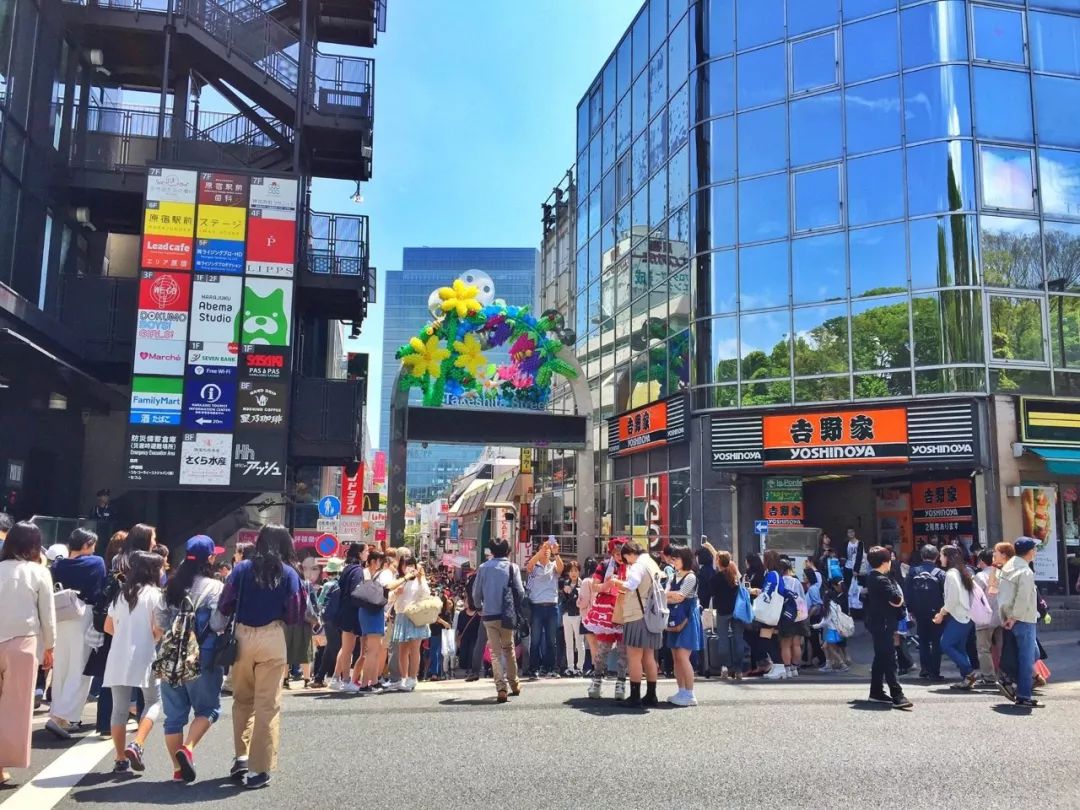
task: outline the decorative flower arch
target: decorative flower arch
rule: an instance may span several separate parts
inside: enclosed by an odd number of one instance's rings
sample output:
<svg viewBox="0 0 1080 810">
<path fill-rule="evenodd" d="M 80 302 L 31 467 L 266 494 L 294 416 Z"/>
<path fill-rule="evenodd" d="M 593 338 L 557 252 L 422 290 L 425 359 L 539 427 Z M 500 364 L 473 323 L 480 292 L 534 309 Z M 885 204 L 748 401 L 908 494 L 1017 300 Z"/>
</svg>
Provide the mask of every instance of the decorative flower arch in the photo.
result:
<svg viewBox="0 0 1080 810">
<path fill-rule="evenodd" d="M 484 306 L 478 299 L 478 289 L 458 278 L 451 286 L 438 289 L 440 316 L 395 353 L 405 369 L 401 384 L 404 389 L 421 388 L 424 406 L 440 406 L 447 397 L 464 401 L 489 401 L 493 404 L 542 410 L 549 401 L 552 379 L 557 374 L 569 380 L 577 376 L 575 368 L 558 356 L 564 345 L 554 334 L 561 326 L 558 315 L 535 318 L 528 308 L 495 303 Z M 501 365 L 491 364 L 482 352 L 509 344 L 510 363 Z"/>
</svg>

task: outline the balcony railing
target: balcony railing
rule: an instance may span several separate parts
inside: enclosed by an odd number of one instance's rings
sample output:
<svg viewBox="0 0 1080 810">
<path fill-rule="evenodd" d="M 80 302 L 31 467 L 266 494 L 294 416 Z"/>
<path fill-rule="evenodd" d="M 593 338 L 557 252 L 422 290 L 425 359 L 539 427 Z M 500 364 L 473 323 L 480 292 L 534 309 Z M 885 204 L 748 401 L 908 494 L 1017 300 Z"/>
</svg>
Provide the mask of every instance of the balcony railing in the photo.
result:
<svg viewBox="0 0 1080 810">
<path fill-rule="evenodd" d="M 353 216 L 331 213 L 314 212 L 309 213 L 307 239 L 307 270 L 317 275 L 366 276 L 368 269 L 368 218 L 364 216 Z"/>
</svg>

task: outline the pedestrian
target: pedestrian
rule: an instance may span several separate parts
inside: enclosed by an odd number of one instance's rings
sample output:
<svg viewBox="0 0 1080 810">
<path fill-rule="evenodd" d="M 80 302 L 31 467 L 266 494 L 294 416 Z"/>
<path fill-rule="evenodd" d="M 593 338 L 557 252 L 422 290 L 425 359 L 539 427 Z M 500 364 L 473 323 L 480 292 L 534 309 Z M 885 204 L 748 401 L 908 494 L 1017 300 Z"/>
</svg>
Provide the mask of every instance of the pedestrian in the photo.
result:
<svg viewBox="0 0 1080 810">
<path fill-rule="evenodd" d="M 991 549 L 983 549 L 978 554 L 977 563 L 978 571 L 975 575 L 975 581 L 983 591 L 991 608 L 991 619 L 987 626 L 976 626 L 976 638 L 977 652 L 980 665 L 979 685 L 997 687 L 998 681 L 997 673 L 994 663 L 994 654 L 996 650 L 1000 655 L 1001 622 L 998 601 L 1000 571 L 995 563 L 995 551 Z M 1005 544 L 1012 552 L 1012 544 Z"/>
<path fill-rule="evenodd" d="M 866 555 L 867 563 L 871 570 L 867 578 L 867 592 L 865 600 L 866 623 L 873 641 L 874 656 L 871 669 L 870 700 L 890 703 L 894 709 L 910 710 L 913 704 L 905 696 L 896 674 L 896 660 L 893 642 L 900 613 L 904 606 L 904 598 L 901 589 L 889 574 L 891 564 L 890 551 L 880 546 L 874 546 Z M 890 688 L 887 695 L 883 689 L 886 684 Z"/>
<path fill-rule="evenodd" d="M 737 567 L 729 551 L 716 551 L 714 565 L 716 573 L 712 580 L 712 606 L 716 614 L 716 632 L 719 639 L 726 640 L 729 658 L 727 670 L 731 680 L 742 680 L 744 673 L 744 661 L 746 650 L 745 633 L 747 629 L 743 622 L 734 617 L 735 607 L 741 585 L 740 575 Z"/>
<path fill-rule="evenodd" d="M 749 676 L 759 676 L 771 671 L 774 663 L 770 651 L 773 645 L 770 638 L 762 635 L 762 628 L 755 622 L 743 634 L 750 651 L 751 669 L 745 674 Z M 744 583 L 751 597 L 756 598 L 764 589 L 767 572 L 761 555 L 751 552 L 744 557 L 745 568 Z"/>
<path fill-rule="evenodd" d="M 911 628 L 911 621 L 906 606 L 900 613 L 894 643 L 895 652 L 897 660 L 897 671 L 899 676 L 906 676 L 914 666 L 907 650 L 907 643 Z M 909 567 L 899 560 L 892 545 L 884 545 L 891 555 L 889 575 L 902 591 L 905 583 Z"/>
<path fill-rule="evenodd" d="M 559 546 L 553 535 L 541 543 L 539 549 L 526 564 L 528 579 L 526 590 L 531 608 L 529 677 L 558 677 L 557 649 L 558 605 L 558 582 L 564 571 L 564 563 L 560 555 Z"/>
<path fill-rule="evenodd" d="M 1001 688 L 1007 696 L 1015 700 L 1016 705 L 1027 708 L 1041 708 L 1044 704 L 1033 697 L 1033 669 L 1039 655 L 1036 631 L 1038 616 L 1038 594 L 1033 571 L 1031 567 L 1037 553 L 1038 541 L 1028 537 L 1021 537 L 1013 544 L 1015 555 L 1002 565 L 999 583 L 998 603 L 1003 629 L 1011 634 L 1015 642 L 1017 654 L 1017 674 L 1014 695 L 1007 685 Z"/>
<path fill-rule="evenodd" d="M 585 654 L 582 666 L 582 675 L 590 678 L 595 667 L 596 655 L 596 636 L 587 626 L 586 619 L 595 599 L 597 582 L 594 576 L 599 563 L 595 557 L 590 556 L 585 560 L 578 589 L 577 608 L 580 620 L 579 625 L 582 638 L 585 648 Z"/>
<path fill-rule="evenodd" d="M 484 625 L 491 650 L 492 670 L 496 687 L 498 703 L 506 703 L 509 695 L 517 696 L 522 693 L 514 647 L 514 633 L 518 618 L 517 610 L 524 600 L 524 592 L 519 568 L 508 560 L 509 544 L 501 538 L 492 541 L 489 547 L 493 556 L 479 567 L 473 585 L 473 596 Z"/>
<path fill-rule="evenodd" d="M 399 646 L 399 665 L 401 681 L 397 691 L 412 692 L 417 684 L 420 661 L 420 643 L 431 636 L 428 622 L 417 624 L 407 615 L 408 608 L 432 595 L 423 566 L 409 556 L 402 556 L 398 562 L 398 578 L 404 581 L 390 592 L 390 603 L 395 615 L 393 639 Z"/>
<path fill-rule="evenodd" d="M 0 651 L 0 786 L 9 786 L 12 778 L 7 768 L 26 768 L 30 765 L 32 724 L 36 678 L 39 664 L 47 671 L 53 668 L 57 628 L 51 574 L 41 562 L 42 532 L 33 522 L 19 522 L 9 528 L 0 551 Z"/>
<path fill-rule="evenodd" d="M 649 630 L 645 620 L 645 606 L 655 589 L 660 588 L 661 569 L 637 541 L 631 540 L 622 547 L 622 555 L 628 567 L 625 580 L 615 579 L 611 581 L 619 595 L 615 610 L 614 619 L 623 625 L 623 641 L 626 647 L 627 668 L 630 685 L 630 693 L 624 704 L 632 708 L 651 707 L 658 705 L 656 690 L 658 675 L 658 662 L 655 654 L 663 644 L 662 633 Z M 642 677 L 645 677 L 646 693 L 641 695 Z"/>
<path fill-rule="evenodd" d="M 95 731 L 102 737 L 112 737 L 110 724 L 112 707 L 111 690 L 101 687 L 112 638 L 103 629 L 109 608 L 119 592 L 120 582 L 117 559 L 126 543 L 127 532 L 122 530 L 114 533 L 106 545 L 103 562 L 107 573 L 98 598 L 92 609 L 91 632 L 87 632 L 87 639 L 95 639 L 96 645 L 88 641 L 89 655 L 83 674 L 92 677 L 91 694 L 97 690 Z"/>
<path fill-rule="evenodd" d="M 182 612 L 190 614 L 191 630 L 199 647 L 199 665 L 197 678 L 174 684 L 164 679 L 161 684 L 162 704 L 165 716 L 163 724 L 165 743 L 170 759 L 176 765 L 173 780 L 191 783 L 196 780 L 195 749 L 214 723 L 219 719 L 224 668 L 215 663 L 214 656 L 219 635 L 212 626 L 212 619 L 225 585 L 213 576 L 215 558 L 226 551 L 205 534 L 189 538 L 185 546 L 185 559 L 174 571 L 166 584 L 163 602 L 155 617 L 158 629 L 163 633 L 169 632 Z"/>
<path fill-rule="evenodd" d="M 67 556 L 55 562 L 51 570 L 54 583 L 65 589 L 75 591 L 78 599 L 83 606 L 83 614 L 58 623 L 52 675 L 52 698 L 50 706 L 50 716 L 45 728 L 60 739 L 70 739 L 72 731 L 78 728 L 90 689 L 92 678 L 84 673 L 90 653 L 86 640 L 86 632 L 92 625 L 93 614 L 92 609 L 100 597 L 106 574 L 104 561 L 94 553 L 98 540 L 96 533 L 77 527 L 67 540 Z"/>
<path fill-rule="evenodd" d="M 455 635 L 456 647 L 459 651 L 460 661 L 465 668 L 465 681 L 470 682 L 478 679 L 478 675 L 473 668 L 472 653 L 476 640 L 478 629 L 481 623 L 481 618 L 474 608 L 470 596 L 464 600 L 462 609 L 457 614 L 455 625 Z"/>
<path fill-rule="evenodd" d="M 951 686 L 955 689 L 969 691 L 974 688 L 977 676 L 967 653 L 968 636 L 974 631 L 970 616 L 974 585 L 973 578 L 965 563 L 964 553 L 959 547 L 949 545 L 941 548 L 940 563 L 946 574 L 944 586 L 944 604 L 932 620 L 935 624 L 942 625 L 941 646 L 943 652 L 950 658 L 960 671 L 961 681 Z"/>
<path fill-rule="evenodd" d="M 566 568 L 566 575 L 560 580 L 559 594 L 567 667 L 565 673 L 568 677 L 580 677 L 584 666 L 585 648 L 584 638 L 581 632 L 581 614 L 578 605 L 581 590 L 580 563 L 573 559 Z"/>
<path fill-rule="evenodd" d="M 776 626 L 770 626 L 755 622 L 763 647 L 768 650 L 768 659 L 772 662 L 764 677 L 771 680 L 778 680 L 791 677 L 790 660 L 785 660 L 784 655 L 786 644 L 782 645 L 779 635 L 780 623 L 785 621 L 783 612 L 790 607 L 785 603 Z M 786 602 L 783 580 L 783 575 L 787 563 L 775 549 L 766 549 L 762 559 L 766 572 L 759 593 L 751 588 L 751 595 L 755 597 L 764 594 L 774 598 L 780 598 Z M 794 614 L 789 611 L 787 631 L 790 637 L 790 624 L 794 619 Z"/>
<path fill-rule="evenodd" d="M 145 741 L 161 713 L 160 684 L 151 669 L 156 656 L 156 644 L 162 633 L 154 622 L 155 612 L 162 607 L 163 599 L 160 587 L 163 559 L 150 551 L 132 550 L 125 557 L 124 578 L 117 596 L 110 606 L 105 623 L 105 631 L 112 639 L 103 679 L 103 686 L 111 690 L 112 704 L 110 728 L 114 749 L 114 773 L 142 772 L 145 768 L 143 757 Z M 136 688 L 142 694 L 143 708 L 133 740 L 128 745 L 126 731 L 132 693 Z"/>
<path fill-rule="evenodd" d="M 347 547 L 343 570 L 338 581 L 340 593 L 335 616 L 336 624 L 341 636 L 341 643 L 329 689 L 352 694 L 357 692 L 359 688 L 353 675 L 354 653 L 357 639 L 360 634 L 359 619 L 359 603 L 352 594 L 364 580 L 364 561 L 369 558 L 370 553 L 365 544 L 351 544 Z"/>
<path fill-rule="evenodd" d="M 270 771 L 275 769 L 279 744 L 282 682 L 286 669 L 285 625 L 299 625 L 304 619 L 304 598 L 299 575 L 293 567 L 294 549 L 291 535 L 284 526 L 270 524 L 261 528 L 256 541 L 254 559 L 238 562 L 226 583 L 219 602 L 219 612 L 226 617 L 235 616 L 236 661 L 231 667 L 233 690 L 233 724 L 235 759 L 230 769 L 230 778 L 250 789 L 262 788 L 270 783 Z"/>
<path fill-rule="evenodd" d="M 802 659 L 803 640 L 809 636 L 808 609 L 805 592 L 800 580 L 796 577 L 794 567 L 789 559 L 783 557 L 780 570 L 782 576 L 780 592 L 784 600 L 784 609 L 777 629 L 780 641 L 781 658 L 784 664 L 788 679 L 799 676 L 799 666 Z"/>
<path fill-rule="evenodd" d="M 853 579 L 861 576 L 865 576 L 867 569 L 864 544 L 857 536 L 855 529 L 849 526 L 846 531 L 847 543 L 841 561 L 844 567 L 843 574 L 846 588 L 850 588 Z"/>
<path fill-rule="evenodd" d="M 824 673 L 849 671 L 850 666 L 841 643 L 844 639 L 841 629 L 845 614 L 842 604 L 843 584 L 842 577 L 836 577 L 821 590 L 822 600 L 821 620 L 813 626 L 821 633 L 823 651 L 825 662 L 818 670 Z"/>
<path fill-rule="evenodd" d="M 442 601 L 442 607 L 436 621 L 430 624 L 429 652 L 427 672 L 429 681 L 437 681 L 444 678 L 449 669 L 447 658 L 444 654 L 443 643 L 443 631 L 453 628 L 454 604 L 446 592 L 439 594 Z"/>
<path fill-rule="evenodd" d="M 393 573 L 383 567 L 385 554 L 375 549 L 367 552 L 365 580 L 375 582 L 382 590 L 382 606 L 371 603 L 361 603 L 358 609 L 358 627 L 363 645 L 361 657 L 363 663 L 359 679 L 358 692 L 363 694 L 383 692 L 379 683 L 386 626 L 387 592 L 392 587 L 399 587 L 402 582 L 394 579 Z"/>
<path fill-rule="evenodd" d="M 694 552 L 687 545 L 673 544 L 668 546 L 666 553 L 673 564 L 674 572 L 668 586 L 667 603 L 669 607 L 668 642 L 673 654 L 675 677 L 679 690 L 667 700 L 677 706 L 696 706 L 697 702 L 694 694 L 694 670 L 691 661 L 691 655 L 704 647 L 704 631 L 702 626 Z"/>
<path fill-rule="evenodd" d="M 593 602 L 586 615 L 584 625 L 594 635 L 595 645 L 593 652 L 593 674 L 587 694 L 590 699 L 601 699 L 603 680 L 608 671 L 610 655 L 614 650 L 617 660 L 614 699 L 620 701 L 626 698 L 627 659 L 625 646 L 623 642 L 623 626 L 614 621 L 614 616 L 618 595 L 613 582 L 627 578 L 627 566 L 622 554 L 626 538 L 611 538 L 608 543 L 609 559 L 597 567 L 593 575 Z"/>
<path fill-rule="evenodd" d="M 340 558 L 332 558 L 327 561 L 324 571 L 326 578 L 318 594 L 318 608 L 323 620 L 323 631 L 325 642 L 318 659 L 314 674 L 313 688 L 325 688 L 327 684 L 326 676 L 330 675 L 332 685 L 341 646 L 341 633 L 337 617 L 341 602 L 341 594 L 339 578 L 344 566 Z"/>
<path fill-rule="evenodd" d="M 303 688 L 307 688 L 310 682 L 313 656 L 313 640 L 315 628 L 321 624 L 314 587 L 305 575 L 302 567 L 295 564 L 293 566 L 300 579 L 302 596 L 304 604 L 304 621 L 295 625 L 286 625 L 285 629 L 287 669 L 282 684 L 283 688 L 290 689 L 292 680 L 298 678 L 303 681 Z"/>
<path fill-rule="evenodd" d="M 155 527 L 148 524 L 140 523 L 132 527 L 125 536 L 121 551 L 114 559 L 113 563 L 120 573 L 124 573 L 128 563 L 127 559 L 129 555 L 136 551 L 151 552 L 157 543 Z"/>
<path fill-rule="evenodd" d="M 920 669 L 919 677 L 924 680 L 943 681 L 940 670 L 942 652 L 941 647 L 942 626 L 932 620 L 944 604 L 944 587 L 945 573 L 937 565 L 939 554 L 937 547 L 927 543 L 920 551 L 920 564 L 910 566 L 904 589 L 905 597 L 911 615 L 915 618 L 919 641 Z"/>
</svg>

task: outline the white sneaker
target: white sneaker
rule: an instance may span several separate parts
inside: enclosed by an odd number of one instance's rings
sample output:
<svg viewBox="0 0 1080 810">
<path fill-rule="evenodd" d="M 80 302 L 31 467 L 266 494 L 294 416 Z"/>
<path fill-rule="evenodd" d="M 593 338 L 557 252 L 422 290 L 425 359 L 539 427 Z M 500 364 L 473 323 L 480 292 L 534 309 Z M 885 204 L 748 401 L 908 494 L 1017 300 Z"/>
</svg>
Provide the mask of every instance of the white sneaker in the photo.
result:
<svg viewBox="0 0 1080 810">
<path fill-rule="evenodd" d="M 617 681 L 615 685 L 614 696 L 616 700 L 624 700 L 626 697 L 626 683 L 625 679 L 620 681 Z"/>
<path fill-rule="evenodd" d="M 672 704 L 678 706 L 687 706 L 688 695 L 685 690 L 680 689 L 673 695 L 668 698 L 667 701 Z"/>
<path fill-rule="evenodd" d="M 787 678 L 788 676 L 786 668 L 783 664 L 773 664 L 770 670 L 764 674 L 763 679 L 778 680 Z"/>
<path fill-rule="evenodd" d="M 817 670 L 822 673 L 827 673 L 835 671 L 831 665 L 827 664 L 821 667 Z"/>
<path fill-rule="evenodd" d="M 694 694 L 692 691 L 686 691 L 686 701 L 685 705 L 689 707 L 697 706 L 698 703 Z"/>
<path fill-rule="evenodd" d="M 416 688 L 417 684 L 417 679 L 412 678 L 408 678 L 403 681 L 402 687 L 402 691 L 406 691 L 411 692 Z"/>
<path fill-rule="evenodd" d="M 590 682 L 587 692 L 587 697 L 590 699 L 599 699 L 602 695 L 602 681 L 595 681 Z"/>
<path fill-rule="evenodd" d="M 346 694 L 355 694 L 360 691 L 360 687 L 355 683 L 351 681 L 341 684 L 339 692 Z"/>
<path fill-rule="evenodd" d="M 389 692 L 394 691 L 403 691 L 403 686 L 404 682 L 401 680 L 394 680 L 387 683 L 384 689 Z"/>
<path fill-rule="evenodd" d="M 342 688 L 343 684 L 340 678 L 334 676 L 330 681 L 328 685 L 328 690 L 335 692 L 340 692 Z"/>
<path fill-rule="evenodd" d="M 799 676 L 799 670 L 797 666 L 787 666 L 787 678 L 794 678 Z"/>
</svg>

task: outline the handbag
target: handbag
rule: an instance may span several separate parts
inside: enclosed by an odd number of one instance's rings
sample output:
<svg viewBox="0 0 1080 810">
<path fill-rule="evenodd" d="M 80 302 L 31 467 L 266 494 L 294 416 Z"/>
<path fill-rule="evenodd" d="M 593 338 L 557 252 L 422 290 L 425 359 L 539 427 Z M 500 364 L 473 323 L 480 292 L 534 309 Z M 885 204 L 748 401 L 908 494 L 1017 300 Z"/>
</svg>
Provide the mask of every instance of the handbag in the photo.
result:
<svg viewBox="0 0 1080 810">
<path fill-rule="evenodd" d="M 243 577 L 241 577 L 236 603 L 232 614 L 224 631 L 219 637 L 213 656 L 213 666 L 227 668 L 235 664 L 238 653 L 238 644 L 236 636 L 237 619 L 241 606 L 244 587 L 243 582 Z"/>
<path fill-rule="evenodd" d="M 79 597 L 77 591 L 62 587 L 60 583 L 55 583 L 53 596 L 56 622 L 65 622 L 79 620 L 85 615 L 87 605 Z"/>
<path fill-rule="evenodd" d="M 383 609 L 387 602 L 386 592 L 384 587 L 375 579 L 361 581 L 353 590 L 351 595 L 360 608 L 374 611 Z"/>
<path fill-rule="evenodd" d="M 779 623 L 783 607 L 784 598 L 776 591 L 769 593 L 763 590 L 754 600 L 752 605 L 753 617 L 755 621 L 768 627 L 775 627 Z"/>
<path fill-rule="evenodd" d="M 403 615 L 418 627 L 429 625 L 437 619 L 442 610 L 442 600 L 437 596 L 429 595 L 411 604 L 403 610 Z"/>
<path fill-rule="evenodd" d="M 745 625 L 749 625 L 753 623 L 754 619 L 754 610 L 749 590 L 745 585 L 739 584 L 734 606 L 733 617 Z"/>
</svg>

